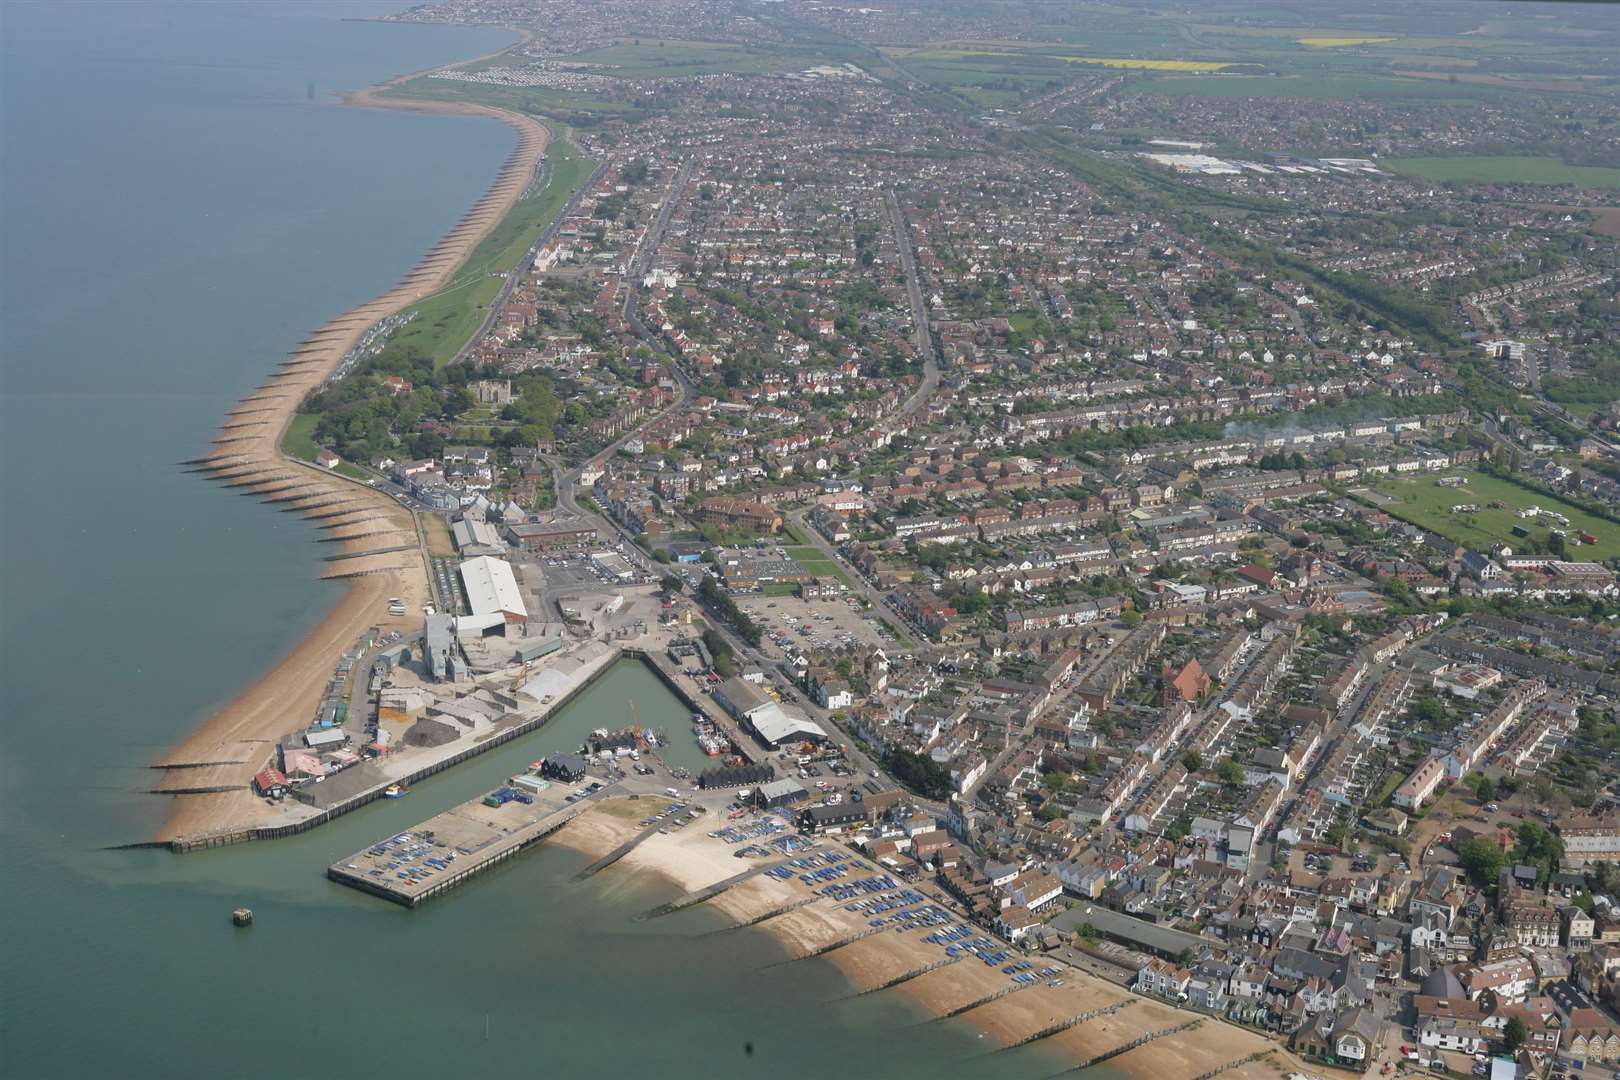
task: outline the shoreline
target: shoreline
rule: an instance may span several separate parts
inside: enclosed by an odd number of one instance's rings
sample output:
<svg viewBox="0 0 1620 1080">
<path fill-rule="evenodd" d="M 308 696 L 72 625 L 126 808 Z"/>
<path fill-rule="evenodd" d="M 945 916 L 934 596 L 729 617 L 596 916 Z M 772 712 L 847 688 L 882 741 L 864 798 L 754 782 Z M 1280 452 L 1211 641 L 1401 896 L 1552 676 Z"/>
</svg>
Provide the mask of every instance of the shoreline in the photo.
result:
<svg viewBox="0 0 1620 1080">
<path fill-rule="evenodd" d="M 1107 1055 L 1107 1070 L 1131 1077 L 1198 1076 L 1215 1070 L 1235 1080 L 1273 1080 L 1297 1070 L 1319 1078 L 1345 1075 L 1327 1068 L 1298 1061 L 1286 1048 L 1260 1034 L 1144 996 L 1078 970 L 1065 969 L 1059 989 L 1041 985 L 984 1004 L 960 1015 L 996 1047 L 1011 1048 L 1051 1026 L 1085 1014 L 1097 1014 L 1038 1043 L 1045 1051 L 1079 1064 Z M 727 916 L 738 928 L 769 915 L 746 928 L 769 934 L 793 963 L 864 930 L 866 919 L 830 902 L 803 903 L 809 892 L 795 882 L 756 876 L 704 902 Z M 739 865 L 727 848 L 706 836 L 705 821 L 677 833 L 652 837 L 629 852 L 618 865 L 636 873 L 651 874 L 690 894 L 737 874 Z M 899 936 L 887 929 L 819 956 L 837 969 L 853 996 L 879 990 L 940 960 L 945 955 L 914 932 Z M 940 1018 L 1009 986 L 1006 975 L 971 958 L 916 975 L 893 987 L 931 1018 Z M 609 802 L 582 814 L 547 839 L 594 860 L 638 833 L 634 821 L 607 809 Z M 1197 1034 L 1181 1031 L 1114 1054 L 1119 1048 L 1198 1020 Z M 848 851 L 833 838 L 822 838 L 822 846 Z"/>
<path fill-rule="evenodd" d="M 227 412 L 209 453 L 186 466 L 316 522 L 341 548 L 342 558 L 330 564 L 321 577 L 348 582 L 344 592 L 316 628 L 243 692 L 203 721 L 157 762 L 168 780 L 206 765 L 212 785 L 230 790 L 173 795 L 175 803 L 154 839 L 163 843 L 258 825 L 271 813 L 248 787 L 280 737 L 308 725 L 340 653 L 372 628 L 411 631 L 410 618 L 387 616 L 387 597 L 398 596 L 416 613 L 430 598 L 425 541 L 411 512 L 369 486 L 284 455 L 280 444 L 300 404 L 321 386 L 367 329 L 443 287 L 527 189 L 552 135 L 536 118 L 486 105 L 384 97 L 381 93 L 421 73 L 404 74 L 378 86 L 343 94 L 344 105 L 497 119 L 515 130 L 518 143 L 499 168 L 489 188 L 399 282 L 376 297 L 338 315 L 310 333 L 268 377 Z"/>
</svg>

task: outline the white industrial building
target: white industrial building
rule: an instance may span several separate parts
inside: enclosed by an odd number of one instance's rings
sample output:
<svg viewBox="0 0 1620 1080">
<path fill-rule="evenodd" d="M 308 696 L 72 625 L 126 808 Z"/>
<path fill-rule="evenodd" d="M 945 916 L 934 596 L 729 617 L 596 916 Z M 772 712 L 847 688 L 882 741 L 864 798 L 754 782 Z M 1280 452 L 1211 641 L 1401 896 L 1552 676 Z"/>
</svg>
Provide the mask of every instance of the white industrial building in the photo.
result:
<svg viewBox="0 0 1620 1080">
<path fill-rule="evenodd" d="M 522 627 L 528 621 L 528 613 L 510 564 L 503 560 L 487 556 L 480 556 L 461 563 L 458 567 L 471 615 L 457 618 L 457 632 L 463 634 L 471 630 L 482 633 L 505 632 L 508 627 Z"/>
</svg>

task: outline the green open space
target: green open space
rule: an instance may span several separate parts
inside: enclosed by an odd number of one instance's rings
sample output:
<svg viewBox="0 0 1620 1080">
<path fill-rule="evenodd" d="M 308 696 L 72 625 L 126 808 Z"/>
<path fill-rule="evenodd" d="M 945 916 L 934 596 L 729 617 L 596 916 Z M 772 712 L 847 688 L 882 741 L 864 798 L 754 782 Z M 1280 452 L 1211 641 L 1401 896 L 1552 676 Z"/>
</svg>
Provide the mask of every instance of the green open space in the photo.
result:
<svg viewBox="0 0 1620 1080">
<path fill-rule="evenodd" d="M 1468 181 L 1486 183 L 1570 184 L 1583 188 L 1620 188 L 1620 168 L 1572 165 L 1554 158 L 1526 156 L 1496 156 L 1482 157 L 1460 156 L 1456 157 L 1422 157 L 1384 160 L 1382 164 L 1393 171 L 1433 181 Z"/>
<path fill-rule="evenodd" d="M 791 47 L 640 38 L 614 42 L 575 53 L 567 58 L 570 63 L 589 65 L 592 74 L 634 79 L 717 74 L 763 74 L 801 70 L 828 62 L 828 57 L 815 50 Z"/>
<path fill-rule="evenodd" d="M 809 573 L 818 577 L 825 576 L 835 577 L 847 585 L 851 584 L 849 578 L 841 568 L 818 549 L 810 546 L 786 547 L 787 554 Z"/>
<path fill-rule="evenodd" d="M 317 414 L 298 412 L 294 416 L 282 440 L 282 451 L 289 456 L 306 461 L 314 461 L 318 448 L 313 438 L 313 433 L 319 418 Z"/>
<path fill-rule="evenodd" d="M 478 245 L 444 288 L 415 305 L 413 319 L 390 338 L 390 344 L 419 347 L 440 367 L 447 363 L 474 334 L 501 288 L 505 275 L 518 264 L 594 167 L 553 125 L 552 139 L 546 151 L 547 183 L 538 191 L 518 201 Z"/>
<path fill-rule="evenodd" d="M 1446 100 L 1492 98 L 1517 91 L 1497 87 L 1422 79 L 1353 75 L 1308 76 L 1304 75 L 1263 76 L 1211 74 L 1196 76 L 1173 76 L 1141 80 L 1122 88 L 1123 92 L 1199 97 L 1233 97 L 1337 99 L 1374 98 L 1403 98 L 1427 100 Z"/>
<path fill-rule="evenodd" d="M 553 117 L 577 126 L 617 115 L 641 111 L 638 105 L 606 96 L 538 87 L 522 87 L 487 84 L 420 76 L 386 92 L 390 96 L 426 100 L 475 102 L 538 116 Z"/>
<path fill-rule="evenodd" d="M 1566 543 L 1581 531 L 1598 537 L 1598 544 L 1577 546 L 1570 542 L 1565 554 L 1572 559 L 1600 561 L 1620 555 L 1620 525 L 1596 517 L 1567 502 L 1479 471 L 1459 470 L 1441 475 L 1466 477 L 1468 483 L 1454 487 L 1440 487 L 1435 476 L 1382 479 L 1375 485 L 1377 490 L 1401 500 L 1381 507 L 1385 512 L 1475 549 L 1486 550 L 1499 543 L 1514 547 L 1525 540 L 1512 532 L 1516 526 L 1528 530 L 1532 539 L 1546 542 L 1550 527 L 1562 527 L 1546 518 L 1522 519 L 1516 512 L 1534 506 L 1567 516 Z M 1452 512 L 1452 506 L 1474 504 L 1480 508 L 1472 512 Z M 1492 509 L 1490 503 L 1500 501 L 1505 506 Z"/>
<path fill-rule="evenodd" d="M 491 303 L 498 297 L 506 274 L 519 264 L 592 170 L 595 164 L 568 141 L 561 126 L 547 121 L 552 136 L 546 150 L 545 184 L 519 199 L 479 243 L 443 288 L 424 298 L 411 309 L 411 320 L 388 338 L 389 348 L 418 348 L 439 367 L 446 365 L 476 333 Z M 285 454 L 313 461 L 317 448 L 312 436 L 319 418 L 312 413 L 298 413 L 281 443 Z M 363 479 L 365 474 L 356 470 L 353 475 Z"/>
</svg>

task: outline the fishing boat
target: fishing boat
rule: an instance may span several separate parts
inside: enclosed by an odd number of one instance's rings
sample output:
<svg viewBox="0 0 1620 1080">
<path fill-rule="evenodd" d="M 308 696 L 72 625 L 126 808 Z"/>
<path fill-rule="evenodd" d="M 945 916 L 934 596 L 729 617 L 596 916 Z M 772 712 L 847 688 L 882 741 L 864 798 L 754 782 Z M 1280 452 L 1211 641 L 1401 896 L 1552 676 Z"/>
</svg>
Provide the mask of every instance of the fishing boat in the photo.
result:
<svg viewBox="0 0 1620 1080">
<path fill-rule="evenodd" d="M 390 799 L 396 799 L 401 798 L 410 793 L 410 789 L 398 783 L 395 783 L 388 786 L 384 791 L 384 797 Z"/>
</svg>

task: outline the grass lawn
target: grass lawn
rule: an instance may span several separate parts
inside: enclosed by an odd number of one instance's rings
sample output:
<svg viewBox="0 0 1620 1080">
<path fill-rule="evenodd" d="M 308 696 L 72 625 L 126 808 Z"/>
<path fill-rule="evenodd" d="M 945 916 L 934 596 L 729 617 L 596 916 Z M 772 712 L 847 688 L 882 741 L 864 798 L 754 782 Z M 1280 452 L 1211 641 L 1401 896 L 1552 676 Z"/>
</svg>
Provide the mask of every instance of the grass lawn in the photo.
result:
<svg viewBox="0 0 1620 1080">
<path fill-rule="evenodd" d="M 1380 480 L 1377 489 L 1402 501 L 1382 507 L 1386 512 L 1473 548 L 1486 549 L 1498 543 L 1516 546 L 1523 541 L 1511 532 L 1516 525 L 1529 529 L 1531 537 L 1545 542 L 1554 523 L 1543 518 L 1523 519 L 1515 511 L 1535 505 L 1566 515 L 1570 522 L 1567 539 L 1579 530 L 1598 536 L 1599 544 L 1568 548 L 1569 559 L 1600 561 L 1620 555 L 1620 525 L 1593 517 L 1573 505 L 1482 473 L 1463 470 L 1443 474 L 1468 476 L 1468 484 L 1455 488 L 1438 487 L 1435 476 Z M 1481 509 L 1473 513 L 1452 513 L 1451 506 L 1476 503 Z M 1499 500 L 1507 505 L 1505 509 L 1490 509 L 1488 503 Z"/>
<path fill-rule="evenodd" d="M 796 595 L 797 585 L 790 582 L 772 582 L 761 586 L 761 594 L 772 597 L 790 597 Z"/>
<path fill-rule="evenodd" d="M 319 418 L 317 414 L 298 412 L 294 417 L 282 441 L 282 451 L 287 455 L 306 461 L 314 461 L 318 448 L 313 439 L 313 432 Z"/>
<path fill-rule="evenodd" d="M 814 575 L 835 577 L 846 585 L 851 585 L 849 578 L 836 563 L 829 559 L 817 548 L 808 546 L 786 548 L 788 555 L 808 572 Z"/>
<path fill-rule="evenodd" d="M 455 552 L 448 525 L 445 519 L 437 514 L 423 514 L 422 518 L 429 555 L 445 558 L 454 558 Z"/>
<path fill-rule="evenodd" d="M 1571 184 L 1581 188 L 1620 188 L 1620 168 L 1570 165 L 1554 158 L 1513 156 L 1481 157 L 1427 157 L 1384 160 L 1381 164 L 1393 171 L 1433 181 L 1467 181 L 1495 183 Z"/>
</svg>

